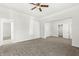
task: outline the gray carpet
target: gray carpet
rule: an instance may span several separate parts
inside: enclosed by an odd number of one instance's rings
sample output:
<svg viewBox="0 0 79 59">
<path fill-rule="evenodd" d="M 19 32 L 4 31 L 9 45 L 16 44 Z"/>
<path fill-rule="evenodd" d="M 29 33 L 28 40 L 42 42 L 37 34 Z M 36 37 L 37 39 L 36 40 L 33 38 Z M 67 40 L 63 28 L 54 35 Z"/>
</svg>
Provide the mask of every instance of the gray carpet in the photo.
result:
<svg viewBox="0 0 79 59">
<path fill-rule="evenodd" d="M 3 45 L 5 46 L 0 46 L 0 55 L 3 56 L 74 56 L 79 55 L 79 48 L 72 47 L 71 44 L 71 40 L 65 39 L 63 38 L 49 37 L 45 39 L 35 39 L 27 41 L 17 43 L 13 44 Z"/>
</svg>

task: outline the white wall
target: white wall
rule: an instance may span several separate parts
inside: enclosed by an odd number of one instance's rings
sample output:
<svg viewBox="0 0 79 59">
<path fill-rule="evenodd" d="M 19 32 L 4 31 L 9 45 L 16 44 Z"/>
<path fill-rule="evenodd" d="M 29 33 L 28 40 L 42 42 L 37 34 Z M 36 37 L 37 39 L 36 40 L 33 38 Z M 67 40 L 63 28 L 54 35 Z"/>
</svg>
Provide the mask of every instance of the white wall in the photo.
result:
<svg viewBox="0 0 79 59">
<path fill-rule="evenodd" d="M 44 35 L 45 32 L 45 26 L 43 25 L 46 25 L 42 22 L 40 22 L 40 37 L 42 38 L 46 37 L 44 36 L 45 34 Z"/>
<path fill-rule="evenodd" d="M 0 22 L 1 22 L 1 20 L 2 18 L 11 20 L 10 19 L 14 19 L 14 39 L 12 40 L 13 42 L 18 42 L 18 41 L 25 41 L 25 40 L 30 40 L 30 38 L 31 36 L 30 35 L 30 33 L 33 34 L 34 37 L 31 38 L 36 38 L 40 36 L 39 34 L 40 31 L 39 31 L 39 22 L 38 21 L 33 21 L 33 24 L 30 25 L 30 23 L 32 23 L 32 18 L 34 20 L 35 18 L 34 17 L 27 14 L 25 14 L 21 12 L 16 10 L 12 10 L 12 9 L 6 8 L 4 6 L 0 6 Z M 0 23 L 0 38 L 1 38 L 1 23 Z M 33 30 L 31 30 L 31 27 L 33 28 Z M 34 25 L 32 26 L 32 25 Z M 30 30 L 31 30 L 31 31 Z M 33 31 L 33 32 L 32 32 Z"/>
<path fill-rule="evenodd" d="M 63 20 L 53 21 L 45 23 L 45 34 L 44 32 L 45 37 L 50 36 L 54 36 L 58 37 L 58 24 L 63 24 L 63 36 L 64 38 L 68 38 L 72 39 L 72 28 L 71 27 L 72 23 L 72 19 L 67 19 Z"/>
<path fill-rule="evenodd" d="M 29 27 L 30 31 L 29 33 L 30 35 L 30 39 L 37 38 L 41 37 L 40 36 L 40 22 L 35 20 L 34 20 L 33 16 L 32 19 L 30 21 L 30 29 Z"/>
<path fill-rule="evenodd" d="M 52 36 L 51 35 L 51 23 L 45 23 L 44 26 L 44 37 Z"/>
<path fill-rule="evenodd" d="M 72 27 L 71 25 L 72 29 L 71 28 L 72 32 L 71 30 L 72 34 L 72 37 L 71 35 L 72 39 L 72 46 L 79 47 L 79 25 L 78 27 L 79 23 L 79 6 L 75 7 L 72 8 L 68 9 L 67 9 L 61 12 L 56 13 L 54 16 L 54 14 L 52 15 L 48 15 L 50 16 L 43 19 L 41 19 L 45 21 L 45 19 L 47 23 L 48 22 L 54 20 L 59 20 L 69 18 L 73 19 L 72 20 Z M 54 29 L 53 27 L 54 32 L 53 30 L 53 35 L 57 36 L 55 35 L 58 35 L 56 33 L 54 27 L 55 29 L 56 27 L 55 28 L 53 23 L 52 27 L 53 25 Z"/>
<path fill-rule="evenodd" d="M 26 40 L 24 39 L 28 40 L 29 38 L 29 32 L 30 20 L 30 16 L 20 13 L 14 14 L 16 16 L 12 17 L 15 19 L 14 26 L 14 38 L 17 40 L 15 41 L 22 40 Z"/>
<path fill-rule="evenodd" d="M 51 29 L 52 27 L 51 31 L 52 35 L 50 36 L 57 36 L 58 38 L 58 24 L 63 24 L 63 36 L 64 38 L 68 38 L 72 39 L 72 33 L 70 32 L 72 32 L 70 24 L 71 26 L 72 24 L 72 19 L 67 19 L 63 20 L 55 21 L 51 22 Z"/>
<path fill-rule="evenodd" d="M 34 38 L 39 38 L 40 36 L 40 23 L 38 21 L 34 21 L 34 22 L 33 26 L 34 24 L 33 31 Z"/>
<path fill-rule="evenodd" d="M 73 38 L 72 43 L 73 46 L 79 47 L 79 15 L 78 17 L 79 12 L 78 11 L 75 17 L 73 17 L 73 21 L 71 22 L 73 22 L 72 26 L 73 30 L 72 28 L 73 33 L 72 38 Z M 78 8 L 78 10 L 79 10 L 79 9 Z"/>
</svg>

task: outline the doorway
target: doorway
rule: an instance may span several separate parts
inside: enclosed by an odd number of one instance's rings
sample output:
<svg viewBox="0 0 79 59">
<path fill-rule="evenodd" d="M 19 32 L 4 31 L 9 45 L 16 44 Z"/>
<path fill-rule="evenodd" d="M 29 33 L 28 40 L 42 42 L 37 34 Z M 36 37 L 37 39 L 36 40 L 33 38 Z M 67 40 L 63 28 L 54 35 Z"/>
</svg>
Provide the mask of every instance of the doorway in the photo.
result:
<svg viewBox="0 0 79 59">
<path fill-rule="evenodd" d="M 5 41 L 10 41 L 14 39 L 14 21 L 5 19 L 2 19 L 1 24 L 1 41 L 5 42 L 3 41 L 7 42 Z"/>
<path fill-rule="evenodd" d="M 63 24 L 58 24 L 58 37 L 63 37 Z"/>
<path fill-rule="evenodd" d="M 3 23 L 3 40 L 11 40 L 11 23 Z"/>
</svg>

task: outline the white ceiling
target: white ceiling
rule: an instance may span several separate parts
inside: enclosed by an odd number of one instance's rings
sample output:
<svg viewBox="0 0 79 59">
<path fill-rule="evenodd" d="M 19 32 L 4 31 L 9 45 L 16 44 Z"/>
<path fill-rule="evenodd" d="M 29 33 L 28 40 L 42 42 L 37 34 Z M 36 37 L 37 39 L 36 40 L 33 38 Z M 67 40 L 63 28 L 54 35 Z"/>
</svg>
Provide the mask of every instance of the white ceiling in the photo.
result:
<svg viewBox="0 0 79 59">
<path fill-rule="evenodd" d="M 47 8 L 42 8 L 43 11 L 41 13 L 38 9 L 32 10 L 30 9 L 33 8 L 33 5 L 32 5 L 28 3 L 4 3 L 0 5 L 2 5 L 6 6 L 6 7 L 14 9 L 25 13 L 35 17 L 42 18 L 49 15 L 54 14 L 58 12 L 60 12 L 69 8 L 74 7 L 78 5 L 79 5 L 78 3 L 41 3 L 44 4 L 48 4 L 50 6 Z"/>
</svg>

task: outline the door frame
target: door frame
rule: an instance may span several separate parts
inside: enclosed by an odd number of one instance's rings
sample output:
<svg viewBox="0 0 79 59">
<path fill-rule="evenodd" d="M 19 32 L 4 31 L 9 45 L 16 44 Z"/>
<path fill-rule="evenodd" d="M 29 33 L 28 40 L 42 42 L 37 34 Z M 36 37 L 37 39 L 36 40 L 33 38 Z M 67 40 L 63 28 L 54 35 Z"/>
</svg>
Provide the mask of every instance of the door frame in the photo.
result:
<svg viewBox="0 0 79 59">
<path fill-rule="evenodd" d="M 3 24 L 6 23 L 10 23 L 11 25 L 11 40 L 15 39 L 14 38 L 14 22 L 10 20 L 12 19 L 1 19 L 1 40 L 0 41 L 4 41 L 3 38 Z"/>
<path fill-rule="evenodd" d="M 63 39 L 63 24 L 61 23 L 62 24 L 58 24 L 58 37 L 62 37 Z M 59 29 L 62 28 L 61 30 Z M 61 32 L 60 33 L 60 31 L 61 31 Z M 60 34 L 61 34 L 61 35 L 60 36 Z"/>
</svg>

